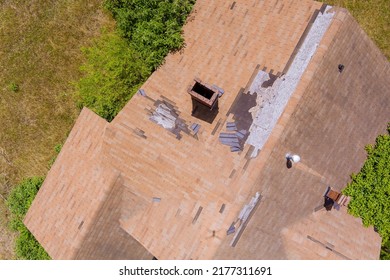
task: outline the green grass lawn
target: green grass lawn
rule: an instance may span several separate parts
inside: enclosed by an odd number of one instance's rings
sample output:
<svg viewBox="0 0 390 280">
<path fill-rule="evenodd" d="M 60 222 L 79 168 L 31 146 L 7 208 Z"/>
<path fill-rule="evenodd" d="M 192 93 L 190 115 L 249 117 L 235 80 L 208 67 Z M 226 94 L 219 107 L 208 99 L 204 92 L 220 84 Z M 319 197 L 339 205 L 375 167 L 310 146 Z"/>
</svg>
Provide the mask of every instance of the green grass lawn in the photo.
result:
<svg viewBox="0 0 390 280">
<path fill-rule="evenodd" d="M 4 198 L 9 192 L 10 188 L 24 178 L 30 176 L 45 176 L 48 170 L 48 163 L 55 154 L 54 147 L 65 140 L 79 112 L 74 102 L 71 82 L 78 80 L 80 76 L 79 68 L 83 60 L 83 56 L 80 50 L 81 46 L 88 45 L 92 38 L 97 37 L 100 33 L 102 26 L 112 25 L 113 21 L 101 10 L 102 0 L 66 0 L 60 1 L 30 0 L 0 1 L 0 162 L 0 259 L 13 258 L 12 235 L 6 227 L 7 213 L 4 203 Z"/>
<path fill-rule="evenodd" d="M 330 5 L 346 8 L 354 17 L 369 36 L 381 50 L 388 60 L 390 59 L 390 0 L 321 0 L 321 1 Z"/>
</svg>

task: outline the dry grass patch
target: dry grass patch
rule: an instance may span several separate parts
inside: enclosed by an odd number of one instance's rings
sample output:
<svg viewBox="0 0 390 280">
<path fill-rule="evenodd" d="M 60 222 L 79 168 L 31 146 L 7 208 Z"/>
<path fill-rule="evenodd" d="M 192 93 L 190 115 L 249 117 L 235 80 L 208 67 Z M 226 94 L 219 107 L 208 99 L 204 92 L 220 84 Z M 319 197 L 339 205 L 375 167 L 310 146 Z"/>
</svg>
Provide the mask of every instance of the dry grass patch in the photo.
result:
<svg viewBox="0 0 390 280">
<path fill-rule="evenodd" d="M 23 178 L 33 176 L 44 176 L 48 170 L 48 163 L 55 154 L 54 146 L 65 140 L 79 112 L 74 103 L 71 82 L 78 80 L 80 76 L 79 67 L 84 59 L 80 50 L 81 46 L 88 45 L 91 39 L 98 36 L 102 26 L 113 25 L 112 20 L 101 10 L 102 0 L 64 0 L 60 1 L 28 0 L 8 1 L 0 0 L 0 147 L 0 258 L 9 258 L 13 256 L 10 250 L 13 237 L 5 227 L 7 220 L 7 214 L 3 199 L 9 192 L 11 187 Z"/>
<path fill-rule="evenodd" d="M 376 44 L 387 58 L 390 59 L 390 0 L 322 0 L 321 1 L 334 6 L 347 8 L 368 35 Z"/>
</svg>

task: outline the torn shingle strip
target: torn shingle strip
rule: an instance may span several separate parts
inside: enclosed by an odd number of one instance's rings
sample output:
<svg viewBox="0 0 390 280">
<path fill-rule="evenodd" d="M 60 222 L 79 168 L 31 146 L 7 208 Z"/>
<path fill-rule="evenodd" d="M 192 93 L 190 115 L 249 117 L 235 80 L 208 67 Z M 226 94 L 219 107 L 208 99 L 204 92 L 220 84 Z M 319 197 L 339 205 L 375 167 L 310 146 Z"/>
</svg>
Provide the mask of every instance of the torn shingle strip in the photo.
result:
<svg viewBox="0 0 390 280">
<path fill-rule="evenodd" d="M 191 126 L 191 130 L 195 133 L 193 134 L 197 134 L 201 126 L 202 125 L 196 124 L 198 123 L 193 123 Z"/>
<path fill-rule="evenodd" d="M 223 138 L 237 138 L 236 134 L 234 133 L 220 133 L 219 139 L 220 137 L 220 139 Z"/>
<path fill-rule="evenodd" d="M 235 147 L 239 146 L 239 142 L 237 141 L 238 142 L 234 141 L 221 141 L 221 144 L 233 147 Z"/>
<path fill-rule="evenodd" d="M 230 149 L 231 152 L 236 152 L 241 151 L 241 148 L 238 146 L 231 146 Z"/>
<path fill-rule="evenodd" d="M 239 131 L 238 131 L 234 134 L 240 139 L 242 139 L 246 136 L 247 132 L 246 130 L 241 130 Z"/>
<path fill-rule="evenodd" d="M 138 94 L 145 97 L 146 95 L 147 97 L 145 90 L 141 89 L 140 88 L 137 92 L 137 94 Z"/>
<path fill-rule="evenodd" d="M 236 124 L 233 122 L 228 122 L 226 125 L 227 130 L 232 131 L 238 130 L 237 129 Z"/>
</svg>

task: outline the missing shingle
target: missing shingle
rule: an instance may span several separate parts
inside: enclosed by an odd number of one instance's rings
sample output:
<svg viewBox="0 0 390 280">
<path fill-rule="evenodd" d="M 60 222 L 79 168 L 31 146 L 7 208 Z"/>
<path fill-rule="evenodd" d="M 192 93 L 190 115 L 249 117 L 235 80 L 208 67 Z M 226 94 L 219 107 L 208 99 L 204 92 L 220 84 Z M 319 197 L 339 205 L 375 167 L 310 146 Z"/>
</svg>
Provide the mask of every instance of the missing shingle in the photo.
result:
<svg viewBox="0 0 390 280">
<path fill-rule="evenodd" d="M 170 105 L 173 107 L 171 108 L 178 109 L 178 107 L 177 107 L 175 102 L 168 98 L 162 95 L 160 96 L 163 101 L 164 103 L 164 101 Z"/>
<path fill-rule="evenodd" d="M 218 129 L 221 124 L 222 120 L 223 119 L 219 119 L 211 134 L 212 135 L 214 135 Z"/>
<path fill-rule="evenodd" d="M 235 176 L 236 171 L 234 168 L 231 172 L 230 177 L 229 175 L 229 179 L 233 178 L 234 174 Z"/>
<path fill-rule="evenodd" d="M 135 128 L 133 131 L 136 135 L 142 138 L 147 139 L 147 138 L 144 131 L 138 128 Z"/>
<path fill-rule="evenodd" d="M 82 227 L 84 223 L 84 221 L 83 221 L 79 224 L 78 229 L 79 231 Z"/>
<path fill-rule="evenodd" d="M 314 208 L 314 212 L 316 212 L 324 208 L 324 205 L 322 204 Z"/>
<path fill-rule="evenodd" d="M 199 217 L 203 209 L 203 208 L 201 205 L 198 209 L 198 210 L 194 218 L 193 219 L 192 224 L 195 224 Z"/>
<path fill-rule="evenodd" d="M 222 214 L 224 212 L 225 208 L 226 205 L 224 204 L 222 204 L 220 209 L 219 212 L 220 213 Z"/>
<path fill-rule="evenodd" d="M 248 167 L 251 160 L 251 158 L 247 159 L 247 160 L 244 166 L 243 165 L 243 170 L 246 171 L 247 167 Z"/>
<path fill-rule="evenodd" d="M 254 146 L 250 145 L 250 147 L 247 152 L 245 156 L 246 159 L 250 159 L 253 152 L 255 148 Z"/>
<path fill-rule="evenodd" d="M 231 10 L 234 9 L 234 8 L 236 4 L 236 2 L 233 2 L 230 8 Z"/>
<path fill-rule="evenodd" d="M 351 259 L 339 252 L 334 249 L 335 246 L 334 245 L 329 243 L 329 242 L 324 243 L 316 239 L 309 235 L 307 235 L 307 238 L 312 241 L 320 245 L 324 248 L 331 251 L 332 252 L 341 257 L 345 259 L 349 260 Z"/>
<path fill-rule="evenodd" d="M 328 242 L 325 243 L 327 249 L 332 250 L 333 250 L 335 246 L 332 244 Z"/>
<path fill-rule="evenodd" d="M 278 14 L 280 14 L 284 7 L 284 4 L 282 4 L 282 5 L 278 11 Z"/>
</svg>

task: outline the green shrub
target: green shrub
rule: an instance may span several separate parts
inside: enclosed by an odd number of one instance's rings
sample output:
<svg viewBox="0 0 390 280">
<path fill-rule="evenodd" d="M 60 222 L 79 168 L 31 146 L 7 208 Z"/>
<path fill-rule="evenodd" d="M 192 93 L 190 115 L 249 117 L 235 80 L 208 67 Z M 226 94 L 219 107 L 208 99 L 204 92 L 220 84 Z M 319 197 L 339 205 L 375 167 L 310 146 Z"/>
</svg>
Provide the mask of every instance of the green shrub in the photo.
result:
<svg viewBox="0 0 390 280">
<path fill-rule="evenodd" d="M 33 177 L 24 180 L 13 189 L 9 195 L 7 200 L 7 204 L 14 218 L 21 221 L 24 217 L 44 180 L 42 177 Z"/>
<path fill-rule="evenodd" d="M 81 68 L 85 75 L 77 82 L 78 100 L 78 107 L 86 106 L 102 117 L 110 121 L 114 118 L 149 75 L 150 74 L 145 64 L 140 58 L 139 54 L 129 46 L 126 40 L 114 33 L 105 33 L 90 47 L 83 49 L 87 59 L 87 61 Z"/>
<path fill-rule="evenodd" d="M 157 1 L 153 0 L 105 0 L 105 6 L 113 15 L 117 22 L 117 33 L 113 32 L 109 33 L 103 32 L 102 36 L 89 47 L 83 49 L 87 61 L 81 68 L 85 76 L 76 83 L 78 108 L 86 106 L 105 119 L 111 121 L 156 68 L 162 64 L 166 55 L 171 51 L 178 51 L 183 45 L 184 41 L 181 35 L 183 26 L 195 0 L 178 1 L 174 0 Z"/>
<path fill-rule="evenodd" d="M 158 66 L 162 64 L 166 55 L 171 51 L 179 50 L 183 46 L 182 27 L 196 0 L 164 0 L 160 1 L 150 0 L 105 0 L 105 7 L 112 12 L 117 24 L 120 34 L 130 42 L 133 48 L 139 52 L 151 71 L 155 70 Z"/>
<path fill-rule="evenodd" d="M 368 156 L 360 172 L 351 176 L 352 180 L 343 191 L 344 194 L 350 196 L 351 200 L 348 206 L 349 213 L 362 219 L 363 225 L 368 226 L 373 225 L 382 238 L 382 249 L 381 258 L 389 258 L 390 246 L 390 168 L 390 123 L 388 129 L 388 133 L 377 137 L 375 146 L 367 146 L 366 149 Z"/>
<path fill-rule="evenodd" d="M 19 228 L 19 235 L 15 242 L 15 252 L 18 259 L 35 260 L 47 260 L 51 259 L 50 257 L 44 249 L 35 238 L 27 228 L 23 224 L 23 226 Z"/>
<path fill-rule="evenodd" d="M 24 180 L 12 190 L 7 199 L 7 205 L 11 213 L 10 226 L 12 230 L 20 232 L 15 241 L 15 251 L 17 259 L 32 259 L 36 260 L 43 259 L 50 259 L 49 255 L 45 251 L 42 247 L 28 230 L 23 223 L 23 220 L 29 208 L 44 180 L 44 177 L 32 177 Z"/>
<path fill-rule="evenodd" d="M 380 258 L 383 260 L 390 260 L 390 241 L 386 242 L 386 243 L 382 245 L 382 249 L 381 251 Z"/>
</svg>

